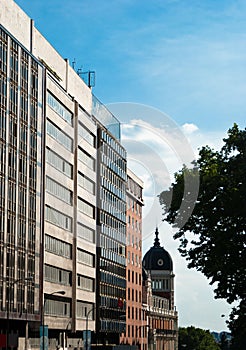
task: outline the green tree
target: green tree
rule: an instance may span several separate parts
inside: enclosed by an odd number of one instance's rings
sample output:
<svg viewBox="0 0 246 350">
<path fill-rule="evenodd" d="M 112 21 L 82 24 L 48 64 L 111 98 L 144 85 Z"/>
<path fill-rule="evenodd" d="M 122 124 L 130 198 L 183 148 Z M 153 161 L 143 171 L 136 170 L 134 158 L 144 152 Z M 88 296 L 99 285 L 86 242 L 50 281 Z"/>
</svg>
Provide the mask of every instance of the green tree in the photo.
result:
<svg viewBox="0 0 246 350">
<path fill-rule="evenodd" d="M 177 229 L 174 238 L 180 240 L 179 252 L 187 259 L 189 268 L 194 268 L 203 273 L 215 287 L 215 298 L 225 298 L 229 303 L 238 302 L 238 306 L 233 310 L 229 324 L 230 328 L 234 333 L 234 339 L 236 339 L 236 333 L 245 338 L 243 347 L 238 347 L 237 350 L 246 349 L 245 344 L 246 339 L 245 308 L 244 309 L 246 294 L 246 212 L 246 129 L 242 130 L 235 124 L 228 132 L 228 137 L 224 139 L 224 144 L 220 151 L 215 151 L 207 146 L 200 149 L 198 160 L 189 168 L 185 167 L 175 174 L 175 181 L 168 190 L 161 193 L 159 199 L 164 211 L 164 219 Z M 198 176 L 200 181 L 199 190 L 195 196 L 187 185 L 193 182 Z M 235 321 L 240 315 L 240 321 Z"/>
<path fill-rule="evenodd" d="M 228 350 L 230 349 L 229 342 L 227 335 L 223 332 L 221 335 L 220 340 L 220 349 L 223 350 Z"/>
<path fill-rule="evenodd" d="M 219 346 L 212 335 L 209 330 L 205 330 L 191 326 L 190 327 L 184 328 L 179 328 L 178 350 L 220 350 Z"/>
<path fill-rule="evenodd" d="M 246 302 L 244 298 L 240 303 L 239 307 L 235 308 L 233 308 L 232 312 L 230 315 L 230 319 L 228 323 L 231 330 L 232 340 L 230 348 L 230 350 L 246 349 Z"/>
</svg>

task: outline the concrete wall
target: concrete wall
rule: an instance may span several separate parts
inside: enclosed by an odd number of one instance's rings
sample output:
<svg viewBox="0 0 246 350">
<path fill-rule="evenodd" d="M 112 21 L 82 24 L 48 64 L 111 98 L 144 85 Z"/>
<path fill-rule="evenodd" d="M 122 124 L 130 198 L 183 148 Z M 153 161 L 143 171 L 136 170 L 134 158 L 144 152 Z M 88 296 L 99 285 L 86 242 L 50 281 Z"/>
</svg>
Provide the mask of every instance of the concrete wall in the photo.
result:
<svg viewBox="0 0 246 350">
<path fill-rule="evenodd" d="M 30 36 L 31 20 L 19 6 L 12 0 L 0 0 L 0 23 L 19 41 L 30 51 Z"/>
<path fill-rule="evenodd" d="M 0 0 L 0 24 L 4 26 L 21 44 L 37 58 L 44 61 L 47 66 L 55 73 L 54 78 L 56 74 L 60 79 L 55 79 L 62 87 L 66 91 L 77 100 L 80 105 L 91 114 L 92 106 L 92 95 L 91 90 L 78 75 L 69 64 L 69 62 L 62 57 L 34 26 L 34 21 L 12 0 Z"/>
</svg>

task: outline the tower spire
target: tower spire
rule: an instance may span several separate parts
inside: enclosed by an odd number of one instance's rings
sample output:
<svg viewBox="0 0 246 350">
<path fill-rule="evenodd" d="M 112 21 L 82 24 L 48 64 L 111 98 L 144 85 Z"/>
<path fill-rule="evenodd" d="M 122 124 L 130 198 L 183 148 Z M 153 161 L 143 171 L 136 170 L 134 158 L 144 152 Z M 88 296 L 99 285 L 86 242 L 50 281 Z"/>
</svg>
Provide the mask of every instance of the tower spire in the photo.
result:
<svg viewBox="0 0 246 350">
<path fill-rule="evenodd" d="M 155 234 L 156 236 L 154 242 L 154 247 L 160 247 L 159 234 L 157 226 L 156 228 Z"/>
</svg>

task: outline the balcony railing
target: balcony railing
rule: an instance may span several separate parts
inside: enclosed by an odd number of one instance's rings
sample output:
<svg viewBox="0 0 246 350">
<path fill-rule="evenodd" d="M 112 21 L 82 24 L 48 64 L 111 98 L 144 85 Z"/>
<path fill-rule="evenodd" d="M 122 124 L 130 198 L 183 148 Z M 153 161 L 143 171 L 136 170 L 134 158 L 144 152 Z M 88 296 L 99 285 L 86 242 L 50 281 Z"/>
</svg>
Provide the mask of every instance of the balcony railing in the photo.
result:
<svg viewBox="0 0 246 350">
<path fill-rule="evenodd" d="M 121 136 L 120 133 L 120 123 L 118 119 L 107 109 L 105 105 L 103 105 L 93 94 L 92 96 L 92 114 L 102 125 L 106 127 L 111 134 L 119 141 Z"/>
<path fill-rule="evenodd" d="M 164 329 L 156 329 L 156 334 L 159 335 L 165 336 L 168 337 L 176 337 L 177 333 L 177 331 L 176 330 Z"/>
</svg>

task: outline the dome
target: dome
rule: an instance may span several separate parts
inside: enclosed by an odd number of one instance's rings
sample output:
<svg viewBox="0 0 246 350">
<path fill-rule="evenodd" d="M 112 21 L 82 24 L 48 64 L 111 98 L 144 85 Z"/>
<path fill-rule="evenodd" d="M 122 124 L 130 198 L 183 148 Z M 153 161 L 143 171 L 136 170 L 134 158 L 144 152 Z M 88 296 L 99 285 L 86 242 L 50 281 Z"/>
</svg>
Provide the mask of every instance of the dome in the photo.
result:
<svg viewBox="0 0 246 350">
<path fill-rule="evenodd" d="M 143 259 L 143 265 L 144 269 L 148 270 L 167 270 L 172 271 L 173 269 L 173 263 L 170 255 L 164 248 L 160 246 L 159 237 L 158 238 L 159 233 L 157 228 L 156 228 L 154 245 L 148 250 Z"/>
</svg>

